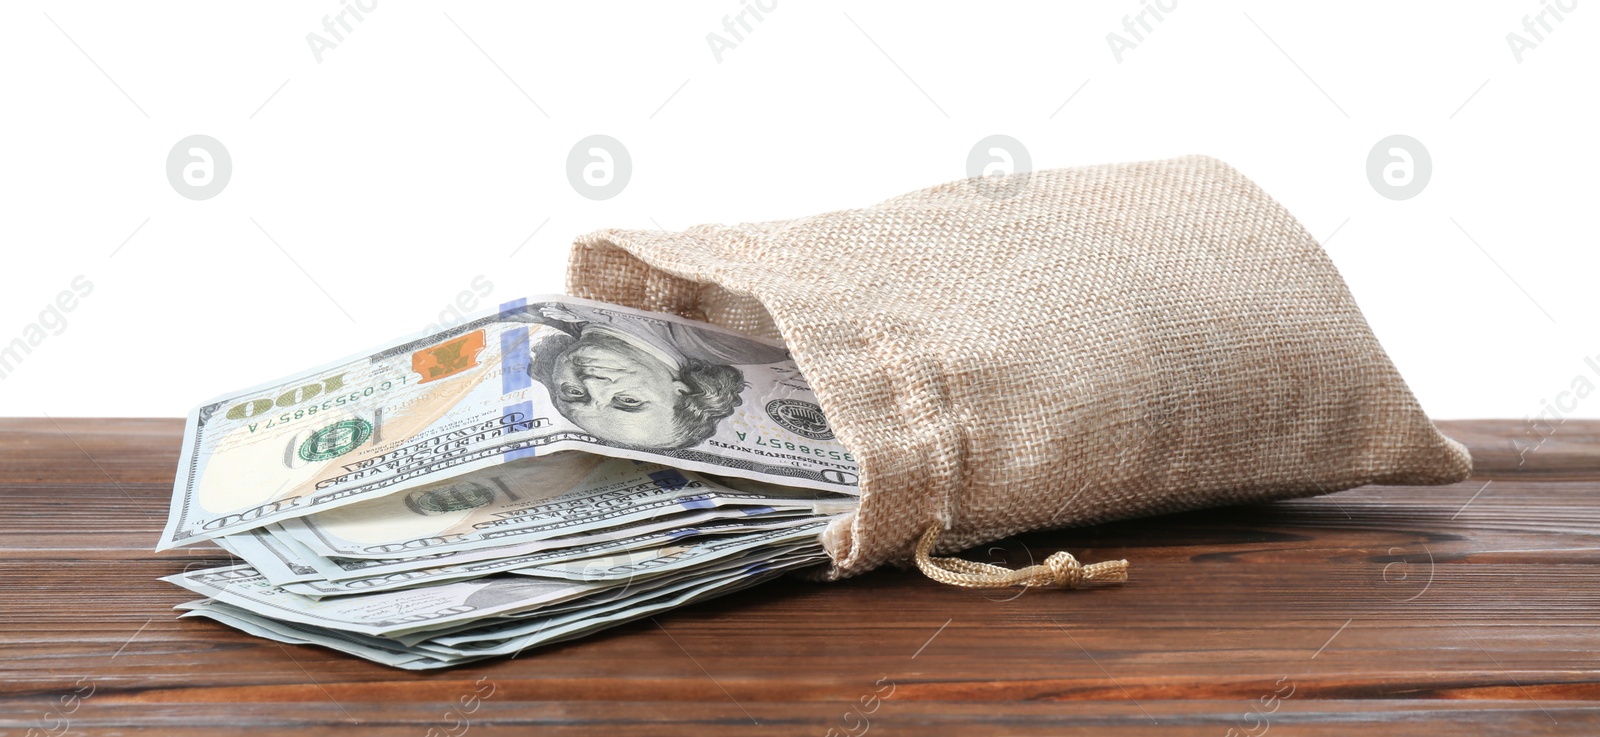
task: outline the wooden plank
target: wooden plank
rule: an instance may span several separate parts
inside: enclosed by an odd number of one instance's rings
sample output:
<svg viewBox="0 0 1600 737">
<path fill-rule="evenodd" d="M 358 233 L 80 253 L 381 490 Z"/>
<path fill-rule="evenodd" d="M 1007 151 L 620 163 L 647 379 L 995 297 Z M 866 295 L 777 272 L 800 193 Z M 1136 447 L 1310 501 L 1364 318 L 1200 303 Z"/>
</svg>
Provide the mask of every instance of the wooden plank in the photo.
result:
<svg viewBox="0 0 1600 737">
<path fill-rule="evenodd" d="M 1600 422 L 1567 422 L 1546 439 L 1516 421 L 1441 423 L 1473 449 L 1479 470 L 1464 484 L 1426 488 L 1371 487 L 1323 497 L 1023 535 L 966 553 L 975 559 L 1024 564 L 1065 548 L 1088 560 L 1125 556 L 1134 563 L 1129 584 L 1079 592 L 970 591 L 938 586 L 913 571 L 889 569 L 831 585 L 790 579 L 568 643 L 465 668 L 421 674 L 393 670 L 316 648 L 278 646 L 206 621 L 178 621 L 169 607 L 193 597 L 155 578 L 227 560 L 215 547 L 151 552 L 165 514 L 182 425 L 176 420 L 0 419 L 0 721 L 0 735 L 70 723 L 72 731 L 173 734 L 243 732 L 460 734 L 460 727 L 537 727 L 541 734 L 856 734 L 971 734 L 1144 734 L 1158 724 L 1179 734 L 1347 734 L 1375 726 L 1384 734 L 1542 734 L 1593 733 L 1600 716 L 1594 611 L 1600 608 Z M 488 686 L 494 693 L 466 715 L 458 700 Z M 876 712 L 844 716 L 865 697 Z"/>
</svg>

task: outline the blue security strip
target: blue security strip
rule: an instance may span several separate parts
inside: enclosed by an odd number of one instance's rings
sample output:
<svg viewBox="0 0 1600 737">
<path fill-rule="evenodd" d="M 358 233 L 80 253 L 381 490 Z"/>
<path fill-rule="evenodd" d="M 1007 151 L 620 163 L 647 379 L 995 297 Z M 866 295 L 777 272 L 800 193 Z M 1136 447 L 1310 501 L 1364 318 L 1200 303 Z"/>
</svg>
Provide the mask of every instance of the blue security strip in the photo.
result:
<svg viewBox="0 0 1600 737">
<path fill-rule="evenodd" d="M 531 359 L 528 341 L 529 329 L 523 325 L 506 329 L 501 335 L 501 359 L 502 393 L 507 395 L 530 387 L 532 382 L 528 370 Z M 524 421 L 533 420 L 533 406 L 531 401 L 525 401 L 517 404 L 504 407 L 503 414 L 506 418 L 519 417 Z M 508 320 L 510 316 L 522 313 L 526 307 L 526 299 L 520 298 L 501 304 L 499 314 L 501 320 Z M 531 446 L 526 448 L 511 451 L 505 454 L 506 461 L 535 456 L 536 448 Z"/>
<path fill-rule="evenodd" d="M 502 321 L 508 320 L 513 315 L 523 312 L 527 304 L 526 298 L 519 298 L 501 304 L 499 310 L 499 316 Z"/>
<path fill-rule="evenodd" d="M 531 378 L 528 373 L 528 367 L 531 361 L 530 348 L 528 344 L 529 329 L 523 325 L 505 329 L 501 334 L 502 391 L 505 395 L 531 386 Z M 509 321 L 511 316 L 522 313 L 526 308 L 526 299 L 519 298 L 502 304 L 499 313 L 502 321 Z"/>
<path fill-rule="evenodd" d="M 531 360 L 528 328 L 519 326 L 505 330 L 501 335 L 502 392 L 506 395 L 532 386 L 532 379 L 528 371 Z"/>
<path fill-rule="evenodd" d="M 688 484 L 688 480 L 678 471 L 674 469 L 665 469 L 665 470 L 649 473 L 649 477 L 661 488 L 667 490 L 671 490 L 681 488 Z"/>
<path fill-rule="evenodd" d="M 771 507 L 743 507 L 740 511 L 746 516 L 757 516 L 767 514 L 776 513 L 775 509 Z"/>
<path fill-rule="evenodd" d="M 518 404 L 505 407 L 503 411 L 503 421 L 509 424 L 516 418 L 524 422 L 532 421 L 533 417 L 533 405 L 531 401 L 525 401 Z M 503 456 L 507 461 L 534 456 L 536 452 L 536 447 L 531 446 L 510 451 Z"/>
<path fill-rule="evenodd" d="M 688 510 L 708 509 L 716 506 L 715 502 L 703 495 L 677 500 L 681 507 Z"/>
</svg>

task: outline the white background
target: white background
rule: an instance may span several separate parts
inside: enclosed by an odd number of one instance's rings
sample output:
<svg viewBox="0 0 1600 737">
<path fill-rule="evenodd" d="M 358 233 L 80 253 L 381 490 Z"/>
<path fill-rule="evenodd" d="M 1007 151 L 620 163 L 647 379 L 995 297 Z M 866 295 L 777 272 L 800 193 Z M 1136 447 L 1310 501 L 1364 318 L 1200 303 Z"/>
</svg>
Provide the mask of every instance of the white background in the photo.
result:
<svg viewBox="0 0 1600 737">
<path fill-rule="evenodd" d="M 95 290 L 0 382 L 0 415 L 180 415 L 202 400 L 342 357 L 428 325 L 480 274 L 494 286 L 486 303 L 560 290 L 571 237 L 601 227 L 647 228 L 782 218 L 870 203 L 964 175 L 968 153 L 980 138 L 1002 132 L 1026 144 L 1035 169 L 1205 153 L 1224 159 L 1263 185 L 1322 239 L 1400 370 L 1434 417 L 1528 417 L 1561 400 L 1569 417 L 1600 417 L 1600 397 L 1560 393 L 1600 378 L 1583 360 L 1600 354 L 1596 209 L 1598 8 L 1581 2 L 1517 60 L 1506 41 L 1541 2 L 1281 4 L 1182 1 L 1117 61 L 1106 41 L 1142 3 L 841 3 L 782 0 L 717 62 L 706 40 L 742 3 L 405 3 L 383 0 L 318 62 L 307 43 L 339 1 L 262 3 L 6 3 L 0 9 L 0 104 L 4 105 L 0 192 L 0 343 L 20 337 L 77 274 Z M 617 198 L 596 202 L 580 196 L 566 180 L 568 150 L 592 133 L 614 135 L 632 152 L 633 178 Z M 165 178 L 166 156 L 179 139 L 200 132 L 222 141 L 234 161 L 231 182 L 211 200 L 181 198 Z M 1432 181 L 1415 199 L 1384 199 L 1366 179 L 1366 157 L 1378 140 L 1396 132 L 1416 137 L 1432 153 Z"/>
</svg>

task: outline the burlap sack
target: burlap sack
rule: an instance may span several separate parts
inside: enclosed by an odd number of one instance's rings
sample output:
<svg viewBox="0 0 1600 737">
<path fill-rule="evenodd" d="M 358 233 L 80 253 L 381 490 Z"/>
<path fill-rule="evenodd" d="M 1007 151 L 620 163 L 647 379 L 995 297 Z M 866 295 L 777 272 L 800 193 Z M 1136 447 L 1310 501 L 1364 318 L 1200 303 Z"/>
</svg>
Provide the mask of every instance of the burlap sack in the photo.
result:
<svg viewBox="0 0 1600 737">
<path fill-rule="evenodd" d="M 947 529 L 937 547 L 950 552 L 1020 532 L 1202 507 L 1313 495 L 1369 484 L 1441 484 L 1469 475 L 1470 455 L 1431 424 L 1375 338 L 1331 261 L 1301 225 L 1254 183 L 1215 158 L 1189 158 L 1058 170 L 943 184 L 867 207 L 784 221 L 693 227 L 682 233 L 610 230 L 581 237 L 572 251 L 568 277 L 571 294 L 643 309 L 668 312 L 786 341 L 840 439 L 862 466 L 860 511 L 830 528 L 831 578 L 859 574 L 887 561 L 906 561 L 930 525 Z"/>
</svg>

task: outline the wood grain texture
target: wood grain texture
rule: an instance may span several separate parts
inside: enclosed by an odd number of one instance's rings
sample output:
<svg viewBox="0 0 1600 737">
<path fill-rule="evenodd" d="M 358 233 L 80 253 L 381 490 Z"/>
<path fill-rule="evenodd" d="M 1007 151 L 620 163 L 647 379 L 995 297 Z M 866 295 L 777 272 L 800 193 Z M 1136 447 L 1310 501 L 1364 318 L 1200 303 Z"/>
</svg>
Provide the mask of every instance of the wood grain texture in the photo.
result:
<svg viewBox="0 0 1600 737">
<path fill-rule="evenodd" d="M 279 646 L 203 620 L 178 621 L 169 607 L 192 597 L 156 577 L 227 562 L 214 547 L 151 552 L 165 516 L 182 427 L 179 420 L 0 419 L 0 734 L 114 733 L 119 734 L 380 734 L 829 735 L 895 734 L 1134 735 L 1155 732 L 1189 735 L 1600 734 L 1600 503 L 1600 422 L 1567 422 L 1542 444 L 1518 422 L 1441 422 L 1444 432 L 1470 445 L 1479 468 L 1471 480 L 1443 488 L 1372 487 L 1316 498 L 1024 535 L 965 553 L 973 559 L 1025 564 L 1064 548 L 1089 561 L 1124 556 L 1133 564 L 1127 585 L 1075 592 L 969 591 L 934 584 L 913 571 L 887 570 L 832 584 L 787 580 L 510 659 L 421 675 L 393 670 L 313 647 Z M 876 693 L 882 701 L 863 720 L 851 708 Z M 493 689 L 469 714 L 459 699 Z"/>
</svg>

